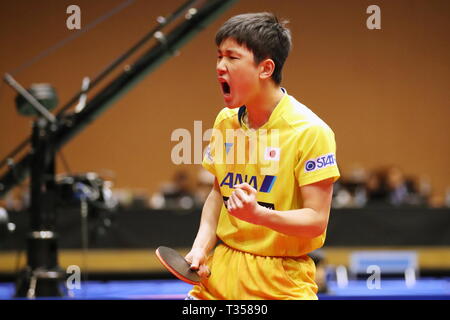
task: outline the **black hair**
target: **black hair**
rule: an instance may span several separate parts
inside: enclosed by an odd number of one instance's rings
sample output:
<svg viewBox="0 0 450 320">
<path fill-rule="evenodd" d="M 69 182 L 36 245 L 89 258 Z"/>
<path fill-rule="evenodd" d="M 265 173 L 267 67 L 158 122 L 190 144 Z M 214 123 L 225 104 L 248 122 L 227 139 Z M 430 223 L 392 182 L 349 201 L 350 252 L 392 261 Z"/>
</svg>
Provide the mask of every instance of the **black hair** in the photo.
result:
<svg viewBox="0 0 450 320">
<path fill-rule="evenodd" d="M 262 13 L 251 13 L 234 16 L 224 23 L 217 33 L 215 39 L 216 45 L 219 46 L 222 42 L 228 38 L 233 38 L 239 45 L 244 45 L 253 52 L 256 65 L 265 59 L 269 58 L 273 60 L 275 64 L 275 68 L 272 77 L 273 81 L 279 85 L 282 79 L 282 69 L 291 47 L 291 32 L 284 26 L 289 22 L 285 21 L 279 22 L 276 16 L 271 13 L 264 12 Z"/>
</svg>

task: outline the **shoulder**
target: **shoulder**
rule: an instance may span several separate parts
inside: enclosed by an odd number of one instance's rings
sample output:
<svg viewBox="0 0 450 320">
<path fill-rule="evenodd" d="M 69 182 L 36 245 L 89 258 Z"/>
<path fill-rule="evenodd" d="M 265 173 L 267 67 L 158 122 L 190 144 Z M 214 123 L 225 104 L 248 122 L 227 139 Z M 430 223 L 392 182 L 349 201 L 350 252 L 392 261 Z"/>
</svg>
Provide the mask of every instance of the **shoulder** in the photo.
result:
<svg viewBox="0 0 450 320">
<path fill-rule="evenodd" d="M 228 121 L 232 121 L 236 118 L 237 118 L 239 108 L 233 109 L 231 109 L 226 107 L 221 110 L 220 111 L 217 116 L 214 123 L 214 127 L 216 127 L 223 123 Z"/>
<path fill-rule="evenodd" d="M 294 97 L 290 96 L 289 97 L 288 105 L 285 110 L 282 116 L 286 123 L 295 131 L 299 134 L 302 135 L 306 134 L 314 136 L 326 134 L 327 135 L 334 135 L 332 130 L 325 121 L 324 121 L 310 109 L 306 106 L 298 101 Z"/>
</svg>

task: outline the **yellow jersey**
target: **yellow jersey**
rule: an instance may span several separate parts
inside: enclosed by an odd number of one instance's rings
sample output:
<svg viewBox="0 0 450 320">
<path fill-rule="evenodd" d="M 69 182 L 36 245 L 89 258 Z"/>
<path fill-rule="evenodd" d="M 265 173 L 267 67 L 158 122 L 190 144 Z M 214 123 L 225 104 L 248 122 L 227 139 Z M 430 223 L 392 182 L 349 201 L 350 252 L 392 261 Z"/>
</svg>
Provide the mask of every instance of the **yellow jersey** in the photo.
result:
<svg viewBox="0 0 450 320">
<path fill-rule="evenodd" d="M 239 109 L 224 108 L 220 112 L 215 121 L 211 139 L 203 160 L 203 166 L 217 178 L 225 202 L 233 191 L 233 186 L 240 183 L 247 182 L 257 190 L 257 200 L 260 205 L 276 210 L 283 211 L 303 208 L 300 187 L 330 178 L 337 180 L 340 176 L 336 160 L 336 147 L 334 134 L 328 125 L 309 109 L 291 96 L 283 89 L 284 95 L 273 111 L 268 121 L 261 128 L 254 130 L 248 127 L 239 117 Z M 252 224 L 231 216 L 223 204 L 216 232 L 219 239 L 228 246 L 237 250 L 261 256 L 296 257 L 302 256 L 322 246 L 325 240 L 325 233 L 312 239 L 300 236 L 289 236 L 265 227 Z"/>
</svg>

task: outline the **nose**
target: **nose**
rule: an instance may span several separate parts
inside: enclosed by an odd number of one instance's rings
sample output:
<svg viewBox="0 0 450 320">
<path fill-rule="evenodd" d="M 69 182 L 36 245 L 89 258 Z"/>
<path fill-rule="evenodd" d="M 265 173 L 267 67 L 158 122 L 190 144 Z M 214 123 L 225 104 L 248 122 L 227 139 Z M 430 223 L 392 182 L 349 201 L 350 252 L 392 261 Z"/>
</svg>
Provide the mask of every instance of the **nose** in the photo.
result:
<svg viewBox="0 0 450 320">
<path fill-rule="evenodd" d="M 224 75 L 222 74 L 226 73 L 226 67 L 224 59 L 218 59 L 216 66 L 216 70 L 218 75 Z"/>
</svg>

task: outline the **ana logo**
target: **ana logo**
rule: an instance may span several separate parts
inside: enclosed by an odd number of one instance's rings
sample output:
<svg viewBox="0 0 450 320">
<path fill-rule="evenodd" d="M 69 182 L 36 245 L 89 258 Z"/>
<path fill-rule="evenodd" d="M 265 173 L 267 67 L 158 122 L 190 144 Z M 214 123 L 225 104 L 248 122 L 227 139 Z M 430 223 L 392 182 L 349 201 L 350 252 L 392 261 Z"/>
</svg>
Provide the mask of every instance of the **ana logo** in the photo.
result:
<svg viewBox="0 0 450 320">
<path fill-rule="evenodd" d="M 310 172 L 324 168 L 329 166 L 336 165 L 335 156 L 335 155 L 331 153 L 319 157 L 315 159 L 313 159 L 306 161 L 305 166 L 305 170 L 306 172 Z"/>
<path fill-rule="evenodd" d="M 280 161 L 280 148 L 272 147 L 267 147 L 265 151 L 264 160 Z"/>
<path fill-rule="evenodd" d="M 235 184 L 240 184 L 245 182 L 251 185 L 255 189 L 259 191 L 259 192 L 270 193 L 276 180 L 276 176 L 266 175 L 263 180 L 259 188 L 258 187 L 258 181 L 256 176 L 252 176 L 244 175 L 244 176 L 238 173 L 234 174 L 233 172 L 229 172 L 224 178 L 220 184 L 220 187 L 226 185 L 230 188 L 233 188 Z"/>
</svg>

